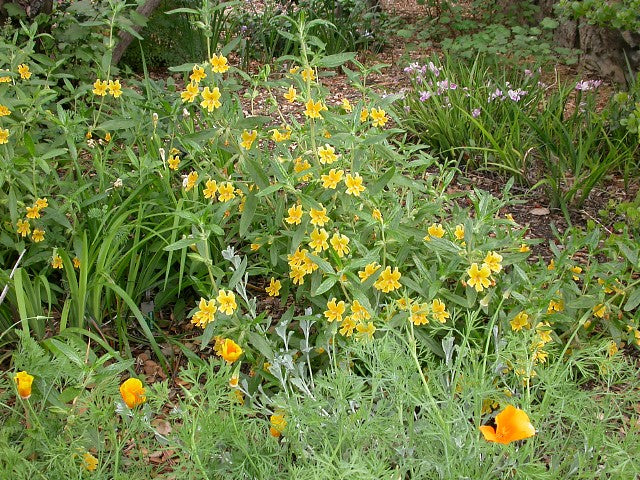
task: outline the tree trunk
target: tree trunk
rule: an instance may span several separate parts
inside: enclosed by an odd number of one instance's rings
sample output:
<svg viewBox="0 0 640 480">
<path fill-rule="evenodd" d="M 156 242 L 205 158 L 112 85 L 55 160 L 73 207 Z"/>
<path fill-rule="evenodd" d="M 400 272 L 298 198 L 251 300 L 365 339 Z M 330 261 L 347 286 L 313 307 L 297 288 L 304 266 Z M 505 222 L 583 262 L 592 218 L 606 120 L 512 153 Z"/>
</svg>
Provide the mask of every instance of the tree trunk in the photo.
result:
<svg viewBox="0 0 640 480">
<path fill-rule="evenodd" d="M 583 67 L 597 75 L 620 84 L 630 80 L 629 75 L 628 61 L 632 71 L 637 73 L 640 69 L 640 33 L 616 30 L 588 24 L 579 21 L 569 20 L 561 24 L 554 34 L 554 39 L 559 46 L 581 49 L 580 62 Z M 553 8 L 558 0 L 539 0 L 535 2 L 541 9 L 541 17 L 554 16 Z"/>
<path fill-rule="evenodd" d="M 5 4 L 11 3 L 15 3 L 25 10 L 28 18 L 33 18 L 40 13 L 46 13 L 48 14 L 52 12 L 53 0 L 0 0 L 0 22 L 4 23 L 7 18 L 7 13 L 4 7 Z"/>
<path fill-rule="evenodd" d="M 125 51 L 132 41 L 134 36 L 127 32 L 120 32 L 120 40 L 114 49 L 112 57 L 112 64 L 115 65 L 120 61 Z M 148 0 L 137 9 L 137 13 L 149 18 L 153 12 L 160 4 L 162 0 Z M 133 28 L 137 33 L 143 28 L 139 26 Z"/>
</svg>

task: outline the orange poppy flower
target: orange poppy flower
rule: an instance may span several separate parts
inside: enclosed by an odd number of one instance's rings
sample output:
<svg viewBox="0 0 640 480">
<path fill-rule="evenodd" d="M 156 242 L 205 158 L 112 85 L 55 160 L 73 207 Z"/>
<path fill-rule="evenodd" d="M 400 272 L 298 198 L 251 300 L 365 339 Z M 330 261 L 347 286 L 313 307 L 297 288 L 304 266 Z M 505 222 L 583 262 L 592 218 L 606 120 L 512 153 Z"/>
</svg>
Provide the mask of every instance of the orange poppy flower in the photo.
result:
<svg viewBox="0 0 640 480">
<path fill-rule="evenodd" d="M 136 378 L 130 378 L 120 385 L 120 392 L 124 402 L 131 409 L 145 402 L 146 401 L 145 390 L 140 380 Z"/>
<path fill-rule="evenodd" d="M 495 430 L 492 426 L 480 426 L 479 428 L 486 440 L 503 444 L 507 444 L 511 442 L 528 438 L 536 434 L 534 428 L 525 412 L 510 405 L 508 405 L 504 410 L 497 415 L 495 419 L 496 426 Z"/>
</svg>

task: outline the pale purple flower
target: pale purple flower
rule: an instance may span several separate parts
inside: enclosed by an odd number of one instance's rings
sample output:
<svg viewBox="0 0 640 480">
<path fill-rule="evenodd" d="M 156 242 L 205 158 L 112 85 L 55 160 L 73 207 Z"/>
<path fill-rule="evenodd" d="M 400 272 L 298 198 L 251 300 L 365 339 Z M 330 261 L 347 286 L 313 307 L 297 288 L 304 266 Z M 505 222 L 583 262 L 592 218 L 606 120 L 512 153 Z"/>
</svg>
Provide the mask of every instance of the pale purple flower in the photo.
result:
<svg viewBox="0 0 640 480">
<path fill-rule="evenodd" d="M 432 74 L 436 77 L 438 77 L 440 73 L 440 70 L 430 61 L 428 65 L 428 67 Z"/>
<path fill-rule="evenodd" d="M 422 103 L 423 102 L 429 99 L 432 95 L 433 94 L 429 91 L 423 91 L 419 93 L 421 94 L 420 95 L 419 99 Z"/>
<path fill-rule="evenodd" d="M 596 89 L 602 84 L 602 80 L 587 80 L 585 81 L 581 81 L 576 84 L 575 89 L 575 90 L 582 91 L 587 91 L 591 90 Z"/>
<path fill-rule="evenodd" d="M 481 109 L 479 108 L 477 108 L 472 111 L 472 117 L 475 118 L 479 117 L 481 113 Z"/>
<path fill-rule="evenodd" d="M 492 102 L 494 99 L 499 98 L 502 100 L 505 98 L 502 91 L 498 88 L 496 88 L 496 90 L 490 94 L 489 98 L 488 99 L 488 103 Z"/>
<path fill-rule="evenodd" d="M 521 89 L 513 90 L 509 89 L 507 93 L 509 97 L 512 101 L 517 102 L 524 96 L 528 93 L 528 92 Z"/>
</svg>

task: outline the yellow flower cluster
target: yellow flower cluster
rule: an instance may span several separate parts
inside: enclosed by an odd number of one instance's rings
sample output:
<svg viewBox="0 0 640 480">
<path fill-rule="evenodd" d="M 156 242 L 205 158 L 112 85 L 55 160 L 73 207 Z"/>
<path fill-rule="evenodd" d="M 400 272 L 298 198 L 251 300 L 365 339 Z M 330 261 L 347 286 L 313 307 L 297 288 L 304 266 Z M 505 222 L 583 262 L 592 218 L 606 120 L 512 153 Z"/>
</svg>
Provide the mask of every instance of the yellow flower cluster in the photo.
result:
<svg viewBox="0 0 640 480">
<path fill-rule="evenodd" d="M 41 211 L 47 207 L 48 207 L 48 202 L 47 198 L 38 198 L 31 207 L 26 207 L 26 219 L 19 219 L 16 224 L 16 229 L 19 236 L 25 237 L 31 233 L 31 227 L 29 221 L 31 219 L 37 219 L 41 218 Z M 38 243 L 44 241 L 45 232 L 42 228 L 34 228 L 31 238 L 34 243 Z"/>
<path fill-rule="evenodd" d="M 340 334 L 346 337 L 352 336 L 354 331 L 358 332 L 356 339 L 372 339 L 376 329 L 375 325 L 371 322 L 366 321 L 371 319 L 371 313 L 358 300 L 354 300 L 350 307 L 343 300 L 339 301 L 334 297 L 327 302 L 327 310 L 323 313 L 328 322 L 340 322 L 340 326 L 339 330 Z M 343 317 L 348 307 L 352 313 Z"/>
<path fill-rule="evenodd" d="M 441 299 L 433 299 L 432 304 L 415 302 L 412 299 L 402 298 L 396 301 L 396 303 L 401 310 L 409 310 L 409 320 L 416 326 L 424 325 L 429 323 L 428 317 L 430 316 L 435 320 L 441 323 L 445 323 L 450 316 L 449 312 L 446 309 L 446 305 Z"/>
<path fill-rule="evenodd" d="M 472 263 L 470 267 L 467 271 L 469 278 L 468 285 L 474 288 L 478 292 L 482 292 L 485 288 L 489 288 L 492 282 L 491 275 L 493 273 L 499 273 L 502 269 L 502 263 L 503 257 L 497 253 L 492 251 L 487 254 L 481 267 L 478 267 L 478 263 Z"/>
<path fill-rule="evenodd" d="M 201 298 L 198 307 L 192 318 L 191 323 L 199 327 L 204 328 L 210 323 L 215 320 L 215 315 L 219 309 L 219 311 L 227 315 L 232 315 L 237 308 L 237 305 L 235 295 L 232 291 L 226 291 L 221 289 L 215 299 L 206 300 L 205 298 Z"/>
<path fill-rule="evenodd" d="M 119 80 L 114 81 L 110 80 L 107 82 L 106 80 L 102 81 L 98 78 L 93 85 L 93 93 L 98 96 L 106 96 L 107 92 L 115 98 L 119 98 L 122 94 L 122 88 Z"/>
</svg>

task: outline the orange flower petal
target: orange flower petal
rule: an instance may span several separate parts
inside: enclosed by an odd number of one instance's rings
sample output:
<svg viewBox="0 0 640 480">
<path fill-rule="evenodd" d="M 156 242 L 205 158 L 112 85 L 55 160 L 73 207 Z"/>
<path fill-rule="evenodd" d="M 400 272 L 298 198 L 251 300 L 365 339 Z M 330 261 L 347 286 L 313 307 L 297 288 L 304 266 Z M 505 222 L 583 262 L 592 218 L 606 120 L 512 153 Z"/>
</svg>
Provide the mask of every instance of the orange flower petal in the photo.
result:
<svg viewBox="0 0 640 480">
<path fill-rule="evenodd" d="M 509 405 L 495 417 L 496 428 L 489 426 L 483 426 L 479 427 L 486 440 L 503 444 L 528 438 L 535 435 L 535 428 L 534 428 L 525 412 L 510 405 Z"/>
</svg>

